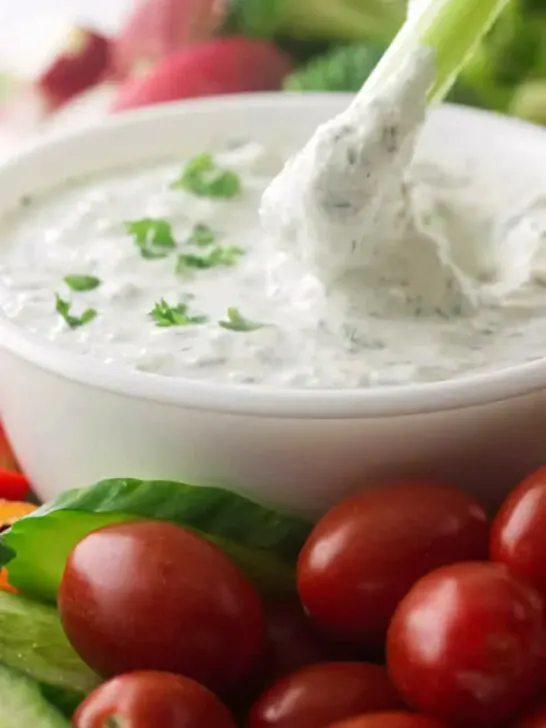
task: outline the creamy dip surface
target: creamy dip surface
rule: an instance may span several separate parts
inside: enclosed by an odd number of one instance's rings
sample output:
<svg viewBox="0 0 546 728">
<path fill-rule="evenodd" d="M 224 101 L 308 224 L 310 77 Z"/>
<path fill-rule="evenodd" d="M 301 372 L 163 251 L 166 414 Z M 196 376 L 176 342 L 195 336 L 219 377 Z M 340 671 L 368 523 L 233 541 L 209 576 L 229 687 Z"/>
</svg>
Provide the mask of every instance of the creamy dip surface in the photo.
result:
<svg viewBox="0 0 546 728">
<path fill-rule="evenodd" d="M 542 189 L 535 186 L 510 210 L 502 193 L 503 179 L 473 159 L 454 163 L 413 153 L 425 114 L 425 96 L 431 61 L 422 55 L 411 61 L 400 84 L 364 107 L 354 104 L 342 117 L 322 127 L 306 149 L 282 167 L 296 149 L 267 149 L 254 142 L 230 143 L 193 160 L 169 160 L 148 168 L 126 168 L 101 177 L 75 181 L 38 199 L 27 199 L 0 223 L 0 309 L 12 322 L 61 346 L 105 362 L 163 376 L 291 388 L 358 388 L 447 380 L 539 359 L 546 355 L 546 172 Z"/>
</svg>

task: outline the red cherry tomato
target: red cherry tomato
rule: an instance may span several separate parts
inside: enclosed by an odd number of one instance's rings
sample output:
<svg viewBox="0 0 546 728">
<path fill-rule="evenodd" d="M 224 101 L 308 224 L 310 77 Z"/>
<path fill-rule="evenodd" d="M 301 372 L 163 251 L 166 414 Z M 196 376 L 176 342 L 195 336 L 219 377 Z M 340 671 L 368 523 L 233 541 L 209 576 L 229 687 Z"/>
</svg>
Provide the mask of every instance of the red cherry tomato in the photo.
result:
<svg viewBox="0 0 546 728">
<path fill-rule="evenodd" d="M 524 481 L 510 494 L 493 522 L 491 536 L 491 559 L 506 564 L 513 573 L 529 581 L 546 596 L 546 468 L 541 468 Z"/>
<path fill-rule="evenodd" d="M 324 728 L 333 722 L 363 713 L 390 710 L 400 707 L 400 700 L 394 689 L 384 668 L 368 663 L 341 663 L 325 663 L 305 668 L 278 681 L 257 700 L 250 712 L 248 728 Z"/>
<path fill-rule="evenodd" d="M 108 676 L 136 670 L 161 670 L 185 675 L 216 689 L 231 687 L 248 673 L 263 650 L 265 630 L 263 608 L 257 593 L 239 569 L 216 547 L 198 536 L 170 523 L 149 521 L 141 521 L 110 526 L 90 534 L 75 547 L 68 560 L 60 588 L 58 602 L 61 621 L 71 643 L 84 660 L 101 675 Z"/>
<path fill-rule="evenodd" d="M 306 666 L 328 661 L 333 658 L 333 650 L 319 638 L 310 621 L 305 615 L 301 606 L 298 602 L 287 601 L 271 604 L 266 610 L 267 645 L 266 658 L 267 663 L 266 673 L 271 682 Z"/>
<path fill-rule="evenodd" d="M 529 709 L 513 724 L 513 728 L 546 728 L 546 700 L 542 700 L 534 705 Z"/>
<path fill-rule="evenodd" d="M 375 649 L 384 639 L 389 622 L 398 603 L 420 577 L 439 566 L 465 560 L 479 560 L 487 558 L 489 529 L 485 513 L 473 499 L 459 491 L 437 485 L 421 483 L 407 483 L 363 492 L 340 503 L 323 517 L 312 532 L 300 555 L 298 566 L 298 589 L 302 602 L 320 628 L 341 638 Z"/>
<path fill-rule="evenodd" d="M 377 713 L 361 716 L 341 722 L 333 724 L 327 728 L 445 728 L 445 726 L 434 719 L 429 717 L 405 712 L 392 712 L 390 713 Z"/>
<path fill-rule="evenodd" d="M 542 598 L 531 586 L 517 580 L 503 565 L 487 563 L 465 563 L 442 568 L 426 576 L 414 586 L 398 607 L 389 629 L 387 646 L 388 664 L 391 676 L 403 697 L 418 710 L 456 726 L 487 728 L 503 724 L 530 699 L 542 683 L 546 654 L 545 608 Z"/>
<path fill-rule="evenodd" d="M 211 692 L 191 679 L 167 673 L 155 672 L 136 672 L 117 677 L 101 685 L 80 705 L 73 718 L 74 728 L 105 728 L 105 726 L 124 726 L 135 728 L 236 728 L 235 722 L 228 710 Z"/>
</svg>

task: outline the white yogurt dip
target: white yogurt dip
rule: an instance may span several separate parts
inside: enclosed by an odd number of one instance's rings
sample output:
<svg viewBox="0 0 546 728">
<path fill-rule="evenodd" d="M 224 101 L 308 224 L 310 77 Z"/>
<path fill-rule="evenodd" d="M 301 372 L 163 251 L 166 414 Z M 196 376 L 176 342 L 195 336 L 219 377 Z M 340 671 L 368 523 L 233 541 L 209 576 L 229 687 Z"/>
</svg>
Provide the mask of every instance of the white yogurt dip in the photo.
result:
<svg viewBox="0 0 546 728">
<path fill-rule="evenodd" d="M 25 203 L 1 222 L 0 277 L 0 309 L 14 324 L 76 352 L 147 373 L 219 382 L 297 388 L 352 388 L 446 380 L 537 359 L 546 355 L 546 187 L 530 189 L 527 203 L 509 210 L 502 194 L 503 180 L 486 166 L 463 159 L 458 165 L 412 153 L 423 120 L 429 61 L 423 55 L 407 67 L 405 81 L 368 109 L 351 108 L 352 119 L 334 150 L 321 142 L 331 126 L 322 127 L 311 163 L 304 160 L 301 173 L 314 181 L 313 196 L 303 199 L 276 182 L 267 192 L 262 210 L 265 232 L 258 214 L 263 193 L 293 150 L 265 149 L 254 142 L 213 151 L 213 169 L 198 170 L 188 188 L 171 188 L 187 161 L 173 160 L 145 169 L 124 169 L 103 178 L 84 179 Z M 228 197 L 206 196 L 216 183 Z M 339 159 L 353 160 L 348 178 Z"/>
</svg>

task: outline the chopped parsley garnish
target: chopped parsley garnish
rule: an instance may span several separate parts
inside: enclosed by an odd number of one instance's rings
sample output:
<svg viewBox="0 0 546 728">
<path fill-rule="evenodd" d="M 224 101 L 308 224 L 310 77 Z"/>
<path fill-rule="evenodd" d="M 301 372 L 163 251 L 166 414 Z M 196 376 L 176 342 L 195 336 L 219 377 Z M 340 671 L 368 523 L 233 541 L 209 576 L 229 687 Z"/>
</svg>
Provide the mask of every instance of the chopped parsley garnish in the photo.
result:
<svg viewBox="0 0 546 728">
<path fill-rule="evenodd" d="M 101 283 L 100 279 L 94 276 L 88 275 L 69 275 L 64 278 L 65 283 L 74 291 L 81 292 L 90 291 L 96 289 Z"/>
<path fill-rule="evenodd" d="M 174 306 L 170 306 L 163 298 L 160 302 L 156 303 L 149 315 L 155 322 L 157 326 L 163 327 L 178 326 L 185 326 L 206 323 L 209 317 L 202 315 L 190 315 L 188 303 L 182 302 Z"/>
<path fill-rule="evenodd" d="M 76 328 L 86 324 L 93 320 L 97 315 L 97 311 L 91 308 L 87 309 L 79 316 L 75 316 L 70 313 L 71 306 L 72 304 L 68 301 L 64 300 L 56 293 L 56 310 L 62 317 L 70 328 Z"/>
<path fill-rule="evenodd" d="M 183 253 L 178 256 L 176 270 L 177 273 L 184 273 L 191 269 L 208 269 L 223 266 L 233 266 L 244 252 L 242 249 L 235 246 L 217 246 L 206 255 L 197 255 L 189 253 Z"/>
<path fill-rule="evenodd" d="M 164 220 L 151 218 L 145 218 L 140 220 L 130 221 L 125 223 L 127 232 L 132 235 L 136 245 L 140 250 L 142 257 L 149 259 L 165 258 L 176 246 L 170 223 Z"/>
<path fill-rule="evenodd" d="M 197 223 L 194 227 L 190 236 L 187 242 L 200 247 L 207 247 L 214 244 L 216 236 L 213 230 L 208 225 L 201 223 Z"/>
<path fill-rule="evenodd" d="M 238 309 L 234 307 L 230 307 L 227 311 L 227 320 L 223 320 L 218 322 L 221 327 L 228 330 L 239 332 L 252 332 L 264 327 L 265 324 L 250 320 L 241 315 Z"/>
<path fill-rule="evenodd" d="M 187 164 L 179 178 L 171 183 L 171 189 L 183 189 L 200 197 L 220 198 L 229 199 L 238 196 L 241 191 L 241 183 L 239 175 L 234 171 L 219 167 L 211 154 L 205 153 L 192 158 Z"/>
</svg>

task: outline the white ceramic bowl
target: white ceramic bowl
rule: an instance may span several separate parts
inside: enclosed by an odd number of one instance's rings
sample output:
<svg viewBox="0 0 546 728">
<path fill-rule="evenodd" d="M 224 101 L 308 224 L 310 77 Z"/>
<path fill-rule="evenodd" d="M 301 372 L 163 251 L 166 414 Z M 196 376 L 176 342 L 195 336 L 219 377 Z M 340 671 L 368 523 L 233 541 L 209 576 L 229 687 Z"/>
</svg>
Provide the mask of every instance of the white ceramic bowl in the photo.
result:
<svg viewBox="0 0 546 728">
<path fill-rule="evenodd" d="M 241 386 L 219 386 L 123 370 L 53 347 L 1 319 L 0 324 L 0 415 L 17 455 L 42 498 L 49 498 L 66 489 L 89 484 L 104 477 L 128 476 L 230 485 L 269 503 L 309 512 L 319 512 L 352 488 L 393 478 L 420 476 L 453 481 L 493 504 L 521 476 L 546 461 L 546 360 L 459 381 L 366 391 L 281 391 Z M 201 100 L 121 116 L 94 128 L 31 148 L 0 167 L 0 213 L 14 205 L 23 194 L 34 194 L 67 178 L 161 156 L 194 154 L 220 138 L 251 138 L 275 145 L 281 134 L 284 141 L 303 142 L 319 124 L 346 106 L 350 97 L 343 95 L 286 95 L 276 94 Z M 477 153 L 504 178 L 507 200 L 518 195 L 530 179 L 546 181 L 546 132 L 518 122 L 456 107 L 445 107 L 434 113 L 426 131 L 424 144 L 433 154 L 458 158 Z"/>
</svg>

